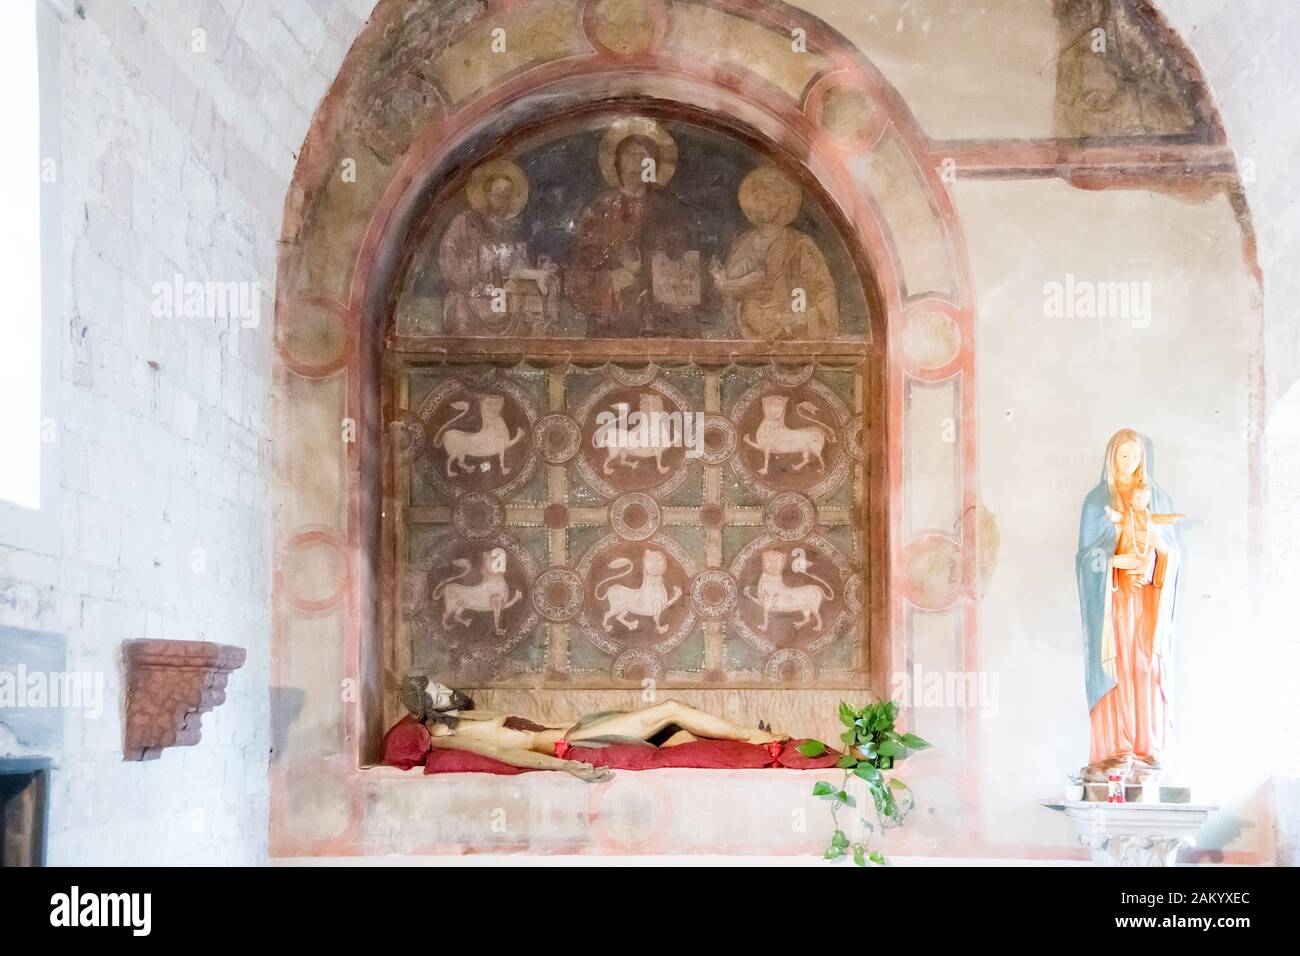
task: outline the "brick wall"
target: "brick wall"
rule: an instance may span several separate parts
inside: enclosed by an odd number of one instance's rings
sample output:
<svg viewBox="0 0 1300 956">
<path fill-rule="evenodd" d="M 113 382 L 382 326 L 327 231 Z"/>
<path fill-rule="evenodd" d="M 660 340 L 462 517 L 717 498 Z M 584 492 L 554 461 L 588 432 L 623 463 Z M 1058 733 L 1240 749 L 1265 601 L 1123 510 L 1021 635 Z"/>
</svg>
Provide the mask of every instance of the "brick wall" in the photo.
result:
<svg viewBox="0 0 1300 956">
<path fill-rule="evenodd" d="M 51 863 L 256 862 L 266 853 L 270 627 L 269 398 L 271 355 L 271 297 L 284 198 L 310 118 L 374 2 L 370 0 L 84 0 L 84 19 L 67 0 L 58 29 L 63 271 L 58 442 L 62 479 L 59 557 L 0 548 L 0 623 L 67 634 L 69 670 L 104 672 L 108 696 L 100 719 L 69 711 L 54 780 Z M 210 640 L 248 648 L 248 664 L 231 679 L 227 703 L 206 717 L 202 746 L 168 751 L 154 763 L 123 763 L 121 748 L 121 642 L 140 637 Z M 154 286 L 180 275 L 187 281 L 260 283 L 260 323 L 212 314 L 155 318 Z"/>
</svg>

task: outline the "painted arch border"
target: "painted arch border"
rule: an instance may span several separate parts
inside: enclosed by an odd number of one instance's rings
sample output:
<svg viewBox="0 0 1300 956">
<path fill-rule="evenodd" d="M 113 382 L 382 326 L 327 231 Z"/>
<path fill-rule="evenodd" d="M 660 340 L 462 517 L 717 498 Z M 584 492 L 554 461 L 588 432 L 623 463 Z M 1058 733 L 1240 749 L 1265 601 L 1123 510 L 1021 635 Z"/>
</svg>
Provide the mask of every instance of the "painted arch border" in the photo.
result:
<svg viewBox="0 0 1300 956">
<path fill-rule="evenodd" d="M 671 53 L 658 30 L 654 52 L 623 54 L 593 43 L 588 53 L 526 63 L 452 108 L 440 100 L 401 158 L 383 169 L 387 178 L 355 215 L 366 217 L 359 243 L 346 252 L 353 265 L 340 289 L 304 284 L 304 264 L 323 240 L 309 227 L 325 181 L 336 174 L 349 125 L 357 122 L 365 91 L 352 80 L 400 14 L 401 3 L 391 0 L 377 8 L 312 123 L 288 197 L 277 284 L 274 441 L 276 510 L 272 672 L 274 687 L 283 688 L 310 644 L 297 625 L 306 611 L 319 618 L 329 609 L 299 607 L 286 558 L 308 528 L 285 523 L 285 515 L 305 513 L 286 423 L 301 395 L 290 397 L 295 382 L 330 383 L 313 394 L 337 408 L 316 408 L 319 421 L 359 422 L 359 440 L 339 442 L 337 527 L 309 529 L 332 536 L 359 558 L 343 566 L 334 613 L 343 639 L 342 672 L 324 677 L 355 690 L 336 706 L 317 695 L 304 695 L 313 712 L 290 713 L 282 691 L 273 696 L 277 736 L 291 736 L 286 721 L 297 720 L 331 735 L 296 754 L 290 747 L 272 764 L 272 852 L 281 855 L 395 851 L 363 836 L 368 792 L 360 771 L 383 730 L 363 702 L 384 685 L 378 604 L 378 504 L 363 491 L 380 482 L 378 398 L 387 294 L 401 243 L 423 191 L 436 181 L 457 148 L 532 104 L 593 96 L 652 99 L 695 106 L 737 119 L 801 162 L 852 227 L 852 239 L 867 260 L 883 312 L 887 441 L 888 627 L 881 646 L 873 646 L 873 691 L 888 694 L 890 674 L 909 668 L 915 583 L 904 579 L 904 553 L 917 542 L 904 539 L 905 398 L 910 383 L 935 379 L 902 354 L 902 328 L 919 307 L 934 308 L 953 319 L 960 345 L 940 375 L 958 383 L 960 416 L 956 471 L 960 512 L 956 526 L 915 534 L 914 539 L 945 539 L 961 561 L 961 582 L 948 608 L 956 612 L 963 669 L 976 670 L 976 506 L 973 293 L 964 235 L 947 191 L 931 161 L 927 140 L 897 92 L 852 44 L 820 20 L 782 4 L 749 0 L 713 0 L 705 5 L 786 37 L 798 27 L 827 63 L 796 96 L 774 85 L 737 59 L 720 68 Z M 866 191 L 853 163 L 887 140 L 899 146 L 944 249 L 946 289 L 910 288 L 890 216 L 899 196 Z M 851 143 L 835 139 L 818 124 L 828 94 L 841 89 L 864 97 L 878 124 L 872 135 Z M 329 325 L 322 338 L 343 340 L 341 352 L 314 366 L 290 350 L 282 332 L 302 326 L 305 314 Z M 963 754 L 934 758 L 932 772 L 954 777 L 967 801 L 974 801 L 975 725 L 966 720 Z M 314 822 L 298 811 L 295 794 L 310 787 L 313 803 L 333 802 Z M 529 3 L 493 3 L 463 30 Z M 576 0 L 581 23 L 589 24 L 602 0 Z M 319 791 L 318 773 L 327 773 L 340 784 L 331 796 Z"/>
</svg>

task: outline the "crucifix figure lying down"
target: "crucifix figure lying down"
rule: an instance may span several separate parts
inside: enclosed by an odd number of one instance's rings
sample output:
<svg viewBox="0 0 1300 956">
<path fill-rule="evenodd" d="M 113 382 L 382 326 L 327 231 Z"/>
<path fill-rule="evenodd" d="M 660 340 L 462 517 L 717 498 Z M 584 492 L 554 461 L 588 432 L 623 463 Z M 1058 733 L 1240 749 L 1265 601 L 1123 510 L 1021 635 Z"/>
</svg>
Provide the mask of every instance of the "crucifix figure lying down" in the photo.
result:
<svg viewBox="0 0 1300 956">
<path fill-rule="evenodd" d="M 519 716 L 476 709 L 468 696 L 421 675 L 408 677 L 402 688 L 403 703 L 413 716 L 430 730 L 431 746 L 473 752 L 521 768 L 539 770 L 561 770 L 590 783 L 607 778 L 613 771 L 564 757 L 571 747 L 599 748 L 617 744 L 634 744 L 652 747 L 669 747 L 703 738 L 738 741 L 762 745 L 789 741 L 789 735 L 772 733 L 762 722 L 755 731 L 672 699 L 635 711 L 612 711 L 589 714 L 577 720 L 544 724 Z"/>
</svg>

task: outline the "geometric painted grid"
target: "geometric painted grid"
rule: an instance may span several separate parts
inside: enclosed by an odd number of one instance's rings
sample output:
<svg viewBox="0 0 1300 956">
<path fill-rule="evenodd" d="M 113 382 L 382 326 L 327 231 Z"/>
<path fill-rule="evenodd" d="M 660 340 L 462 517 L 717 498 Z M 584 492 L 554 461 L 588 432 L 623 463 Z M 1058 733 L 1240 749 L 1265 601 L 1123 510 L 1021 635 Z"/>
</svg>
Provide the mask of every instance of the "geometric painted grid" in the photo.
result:
<svg viewBox="0 0 1300 956">
<path fill-rule="evenodd" d="M 398 561 L 393 580 L 400 666 L 430 672 L 453 686 L 625 688 L 652 678 L 660 687 L 816 687 L 860 684 L 870 670 L 864 579 L 868 539 L 862 379 L 855 368 L 766 366 L 543 368 L 478 365 L 408 366 L 401 372 L 394 446 L 398 507 L 393 519 Z M 633 440 L 620 441 L 607 425 L 631 421 Z M 635 411 L 657 425 L 647 433 L 635 430 Z"/>
</svg>

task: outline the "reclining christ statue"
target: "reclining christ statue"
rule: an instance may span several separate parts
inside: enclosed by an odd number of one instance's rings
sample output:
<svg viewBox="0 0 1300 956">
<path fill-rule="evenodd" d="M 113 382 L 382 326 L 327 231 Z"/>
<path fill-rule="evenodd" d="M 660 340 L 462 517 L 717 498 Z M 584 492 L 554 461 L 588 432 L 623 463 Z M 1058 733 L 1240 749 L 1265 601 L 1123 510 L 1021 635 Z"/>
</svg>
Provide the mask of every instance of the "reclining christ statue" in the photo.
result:
<svg viewBox="0 0 1300 956">
<path fill-rule="evenodd" d="M 591 783 L 612 775 L 610 769 L 564 757 L 571 747 L 596 748 L 629 743 L 653 747 L 668 747 L 702 738 L 737 741 L 763 745 L 788 741 L 789 735 L 773 733 L 761 723 L 755 731 L 672 699 L 635 711 L 595 712 L 575 721 L 544 724 L 519 716 L 474 709 L 472 699 L 423 675 L 408 677 L 402 688 L 403 703 L 413 716 L 430 730 L 431 746 L 472 752 L 524 769 L 564 771 Z"/>
</svg>

